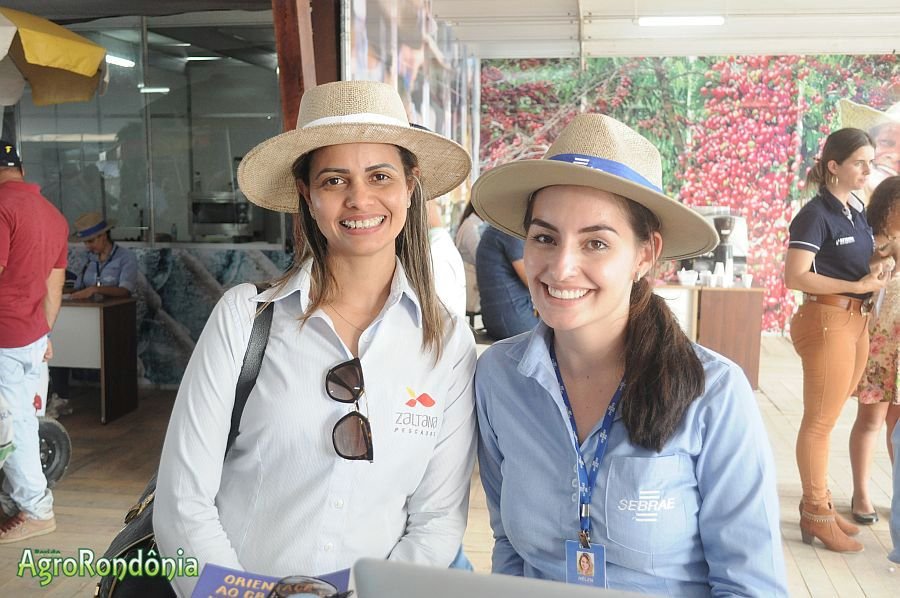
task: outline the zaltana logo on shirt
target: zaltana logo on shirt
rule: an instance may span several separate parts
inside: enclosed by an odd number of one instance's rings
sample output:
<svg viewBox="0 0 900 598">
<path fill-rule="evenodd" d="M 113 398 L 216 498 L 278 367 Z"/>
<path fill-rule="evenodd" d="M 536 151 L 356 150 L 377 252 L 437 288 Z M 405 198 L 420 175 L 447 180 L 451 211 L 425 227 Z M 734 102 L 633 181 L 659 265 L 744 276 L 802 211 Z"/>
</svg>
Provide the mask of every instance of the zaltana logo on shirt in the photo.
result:
<svg viewBox="0 0 900 598">
<path fill-rule="evenodd" d="M 406 386 L 406 391 L 409 398 L 395 414 L 395 433 L 410 434 L 424 436 L 434 436 L 437 430 L 439 419 L 437 415 L 432 415 L 428 412 L 437 402 L 426 393 L 417 394 L 414 390 Z"/>
<path fill-rule="evenodd" d="M 674 497 L 662 498 L 662 492 L 658 490 L 639 490 L 639 495 L 638 499 L 621 499 L 618 503 L 618 510 L 623 511 L 627 511 L 633 513 L 634 519 L 639 522 L 657 522 L 660 511 L 668 511 L 676 508 Z"/>
</svg>

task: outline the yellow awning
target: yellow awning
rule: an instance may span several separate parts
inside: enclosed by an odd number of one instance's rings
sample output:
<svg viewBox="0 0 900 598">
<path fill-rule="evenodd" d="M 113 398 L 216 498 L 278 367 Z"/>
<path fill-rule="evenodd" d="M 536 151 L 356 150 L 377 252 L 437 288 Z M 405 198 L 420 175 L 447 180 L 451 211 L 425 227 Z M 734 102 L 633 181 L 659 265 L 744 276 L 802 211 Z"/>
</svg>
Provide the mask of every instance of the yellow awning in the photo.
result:
<svg viewBox="0 0 900 598">
<path fill-rule="evenodd" d="M 76 101 L 88 101 L 97 90 L 105 73 L 105 49 L 87 39 L 43 18 L 12 9 L 0 7 L 0 14 L 16 28 L 16 33 L 8 47 L 8 58 L 12 60 L 24 78 L 31 86 L 33 102 L 37 105 L 45 105 Z M 5 52 L 0 58 L 8 59 Z M 7 49 L 0 47 L 0 51 Z"/>
</svg>

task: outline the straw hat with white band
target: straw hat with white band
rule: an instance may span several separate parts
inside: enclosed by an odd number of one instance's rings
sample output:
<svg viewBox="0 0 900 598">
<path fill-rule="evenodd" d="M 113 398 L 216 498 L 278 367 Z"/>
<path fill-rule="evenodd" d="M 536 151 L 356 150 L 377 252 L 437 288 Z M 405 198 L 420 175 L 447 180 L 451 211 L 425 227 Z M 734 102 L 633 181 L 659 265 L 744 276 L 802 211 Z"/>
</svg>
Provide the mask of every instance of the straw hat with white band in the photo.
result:
<svg viewBox="0 0 900 598">
<path fill-rule="evenodd" d="M 574 185 L 590 187 L 616 194 L 641 204 L 653 212 L 660 221 L 663 241 L 661 259 L 684 259 L 708 253 L 719 243 L 718 235 L 712 225 L 695 211 L 662 193 L 661 185 L 662 169 L 660 153 L 648 140 L 622 123 L 606 115 L 594 114 L 580 114 L 563 130 L 542 159 L 517 161 L 497 167 L 481 175 L 472 189 L 472 199 L 476 212 L 490 224 L 516 237 L 525 238 L 524 218 L 530 195 L 543 188 L 554 185 Z"/>
<path fill-rule="evenodd" d="M 321 85 L 307 90 L 302 96 L 296 129 L 264 141 L 247 153 L 238 169 L 239 186 L 248 199 L 258 205 L 273 210 L 292 213 L 299 211 L 299 199 L 291 168 L 297 158 L 320 147 L 351 143 L 383 143 L 404 147 L 418 158 L 421 182 L 426 200 L 447 193 L 465 180 L 471 170 L 471 161 L 467 152 L 458 144 L 442 136 L 410 126 L 402 100 L 396 90 L 387 84 L 370 81 L 341 81 Z"/>
<path fill-rule="evenodd" d="M 886 111 L 882 111 L 844 99 L 840 99 L 839 106 L 842 127 L 849 127 L 858 128 L 863 130 L 869 132 L 876 127 L 889 123 L 900 124 L 900 103 L 895 104 Z"/>
</svg>

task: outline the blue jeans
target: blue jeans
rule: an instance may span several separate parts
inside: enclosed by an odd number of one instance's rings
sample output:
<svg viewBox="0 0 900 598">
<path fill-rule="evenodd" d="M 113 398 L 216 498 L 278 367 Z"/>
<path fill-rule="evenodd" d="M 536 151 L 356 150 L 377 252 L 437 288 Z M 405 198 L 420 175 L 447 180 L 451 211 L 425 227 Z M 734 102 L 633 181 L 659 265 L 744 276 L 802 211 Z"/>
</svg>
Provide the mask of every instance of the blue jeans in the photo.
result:
<svg viewBox="0 0 900 598">
<path fill-rule="evenodd" d="M 38 430 L 38 421 L 33 403 L 40 377 L 40 368 L 47 345 L 47 337 L 45 336 L 22 348 L 0 348 L 0 391 L 6 399 L 12 412 L 13 426 L 13 441 L 16 448 L 3 466 L 5 477 L 0 495 L 0 504 L 4 512 L 11 515 L 21 511 L 34 518 L 47 519 L 53 516 L 53 499 L 41 466 Z"/>
<path fill-rule="evenodd" d="M 892 562 L 900 563 L 900 421 L 898 421 L 892 434 L 892 439 L 894 456 L 893 471 L 893 493 L 890 524 L 890 532 L 893 544 L 893 550 L 889 553 L 888 557 Z"/>
</svg>

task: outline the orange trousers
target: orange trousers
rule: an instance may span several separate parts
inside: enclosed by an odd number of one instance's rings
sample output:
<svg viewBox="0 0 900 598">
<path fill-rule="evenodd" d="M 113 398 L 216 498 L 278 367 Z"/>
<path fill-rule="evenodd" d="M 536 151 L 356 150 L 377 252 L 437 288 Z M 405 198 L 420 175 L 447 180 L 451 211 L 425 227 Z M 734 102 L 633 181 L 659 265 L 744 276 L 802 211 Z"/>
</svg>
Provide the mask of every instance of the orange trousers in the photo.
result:
<svg viewBox="0 0 900 598">
<path fill-rule="evenodd" d="M 846 401 L 857 386 L 864 371 L 869 353 L 868 316 L 841 308 L 808 301 L 798 309 L 791 322 L 791 335 L 795 350 L 801 358 L 803 371 L 803 392 L 804 410 L 796 447 L 796 455 L 803 493 L 803 500 L 805 504 L 823 505 L 828 502 L 828 464 L 831 433 Z"/>
</svg>

